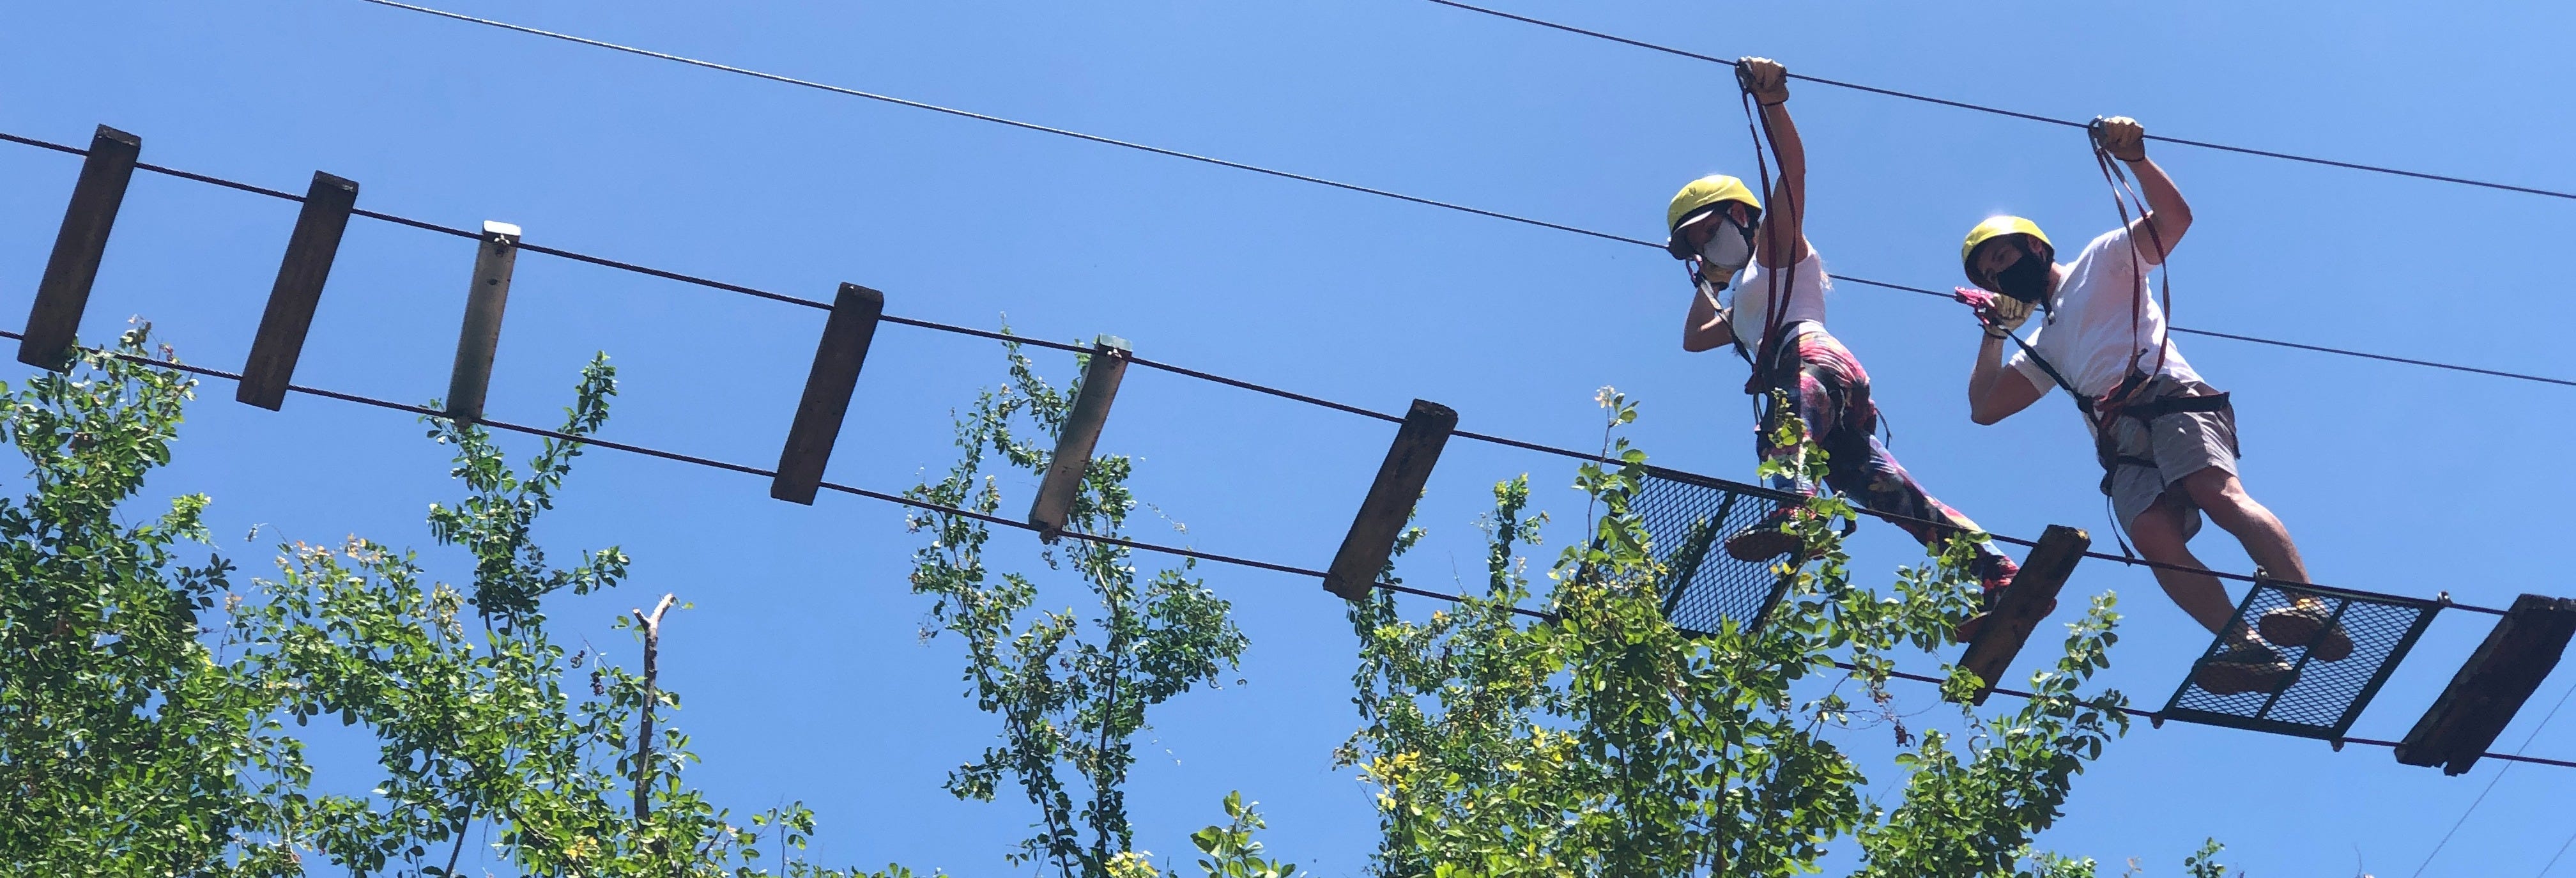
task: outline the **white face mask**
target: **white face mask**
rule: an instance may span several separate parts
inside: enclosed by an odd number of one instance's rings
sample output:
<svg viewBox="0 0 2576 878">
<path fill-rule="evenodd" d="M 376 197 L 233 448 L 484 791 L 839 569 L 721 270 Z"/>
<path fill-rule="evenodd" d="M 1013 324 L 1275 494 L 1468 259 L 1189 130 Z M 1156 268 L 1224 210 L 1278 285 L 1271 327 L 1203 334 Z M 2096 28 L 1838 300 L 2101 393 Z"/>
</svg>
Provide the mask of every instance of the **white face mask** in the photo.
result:
<svg viewBox="0 0 2576 878">
<path fill-rule="evenodd" d="M 1710 220 L 1716 224 L 1700 252 L 1703 265 L 1703 276 L 1714 278 L 1711 282 L 1719 289 L 1724 289 L 1735 274 L 1751 262 L 1753 248 L 1749 234 L 1730 218 L 1719 216 Z"/>
</svg>

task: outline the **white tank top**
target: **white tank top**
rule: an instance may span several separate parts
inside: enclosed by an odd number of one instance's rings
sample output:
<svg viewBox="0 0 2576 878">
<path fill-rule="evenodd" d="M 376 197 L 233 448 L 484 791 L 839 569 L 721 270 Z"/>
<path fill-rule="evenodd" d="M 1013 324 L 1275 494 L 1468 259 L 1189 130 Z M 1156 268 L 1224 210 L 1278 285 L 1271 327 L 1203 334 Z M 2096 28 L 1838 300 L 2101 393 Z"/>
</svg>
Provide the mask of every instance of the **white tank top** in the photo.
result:
<svg viewBox="0 0 2576 878">
<path fill-rule="evenodd" d="M 1780 326 L 1785 338 L 1803 330 L 1793 330 L 1791 324 L 1803 322 L 1811 323 L 1814 329 L 1822 329 L 1826 316 L 1825 295 L 1830 282 L 1822 267 L 1820 256 L 1811 246 L 1810 251 L 1790 272 Z M 1734 297 L 1733 312 L 1730 322 L 1740 348 L 1749 356 L 1755 356 L 1767 321 L 1772 273 L 1757 261 L 1745 269 L 1731 291 Z"/>
</svg>

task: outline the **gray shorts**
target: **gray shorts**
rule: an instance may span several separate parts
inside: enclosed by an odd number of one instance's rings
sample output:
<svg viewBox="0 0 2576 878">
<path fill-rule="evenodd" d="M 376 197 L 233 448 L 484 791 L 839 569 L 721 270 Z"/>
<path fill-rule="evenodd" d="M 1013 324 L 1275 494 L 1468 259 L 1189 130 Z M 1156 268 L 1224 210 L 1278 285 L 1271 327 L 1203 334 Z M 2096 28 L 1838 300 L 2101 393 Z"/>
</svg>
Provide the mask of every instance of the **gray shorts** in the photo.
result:
<svg viewBox="0 0 2576 878">
<path fill-rule="evenodd" d="M 2182 479 L 2206 468 L 2216 468 L 2235 476 L 2238 444 L 2232 408 L 2209 412 L 2175 412 L 2144 423 L 2135 417 L 2119 416 L 2109 425 L 2118 457 L 2153 460 L 2153 466 L 2132 462 L 2117 462 L 2108 477 L 2109 491 L 2116 517 L 2124 528 Z M 2147 387 L 2147 398 L 2203 394 L 2215 391 L 2198 382 L 2186 384 L 2160 376 Z M 2186 513 L 2183 535 L 2187 540 L 2198 531 L 2203 516 L 2185 493 L 2177 491 L 2173 494 Z"/>
</svg>

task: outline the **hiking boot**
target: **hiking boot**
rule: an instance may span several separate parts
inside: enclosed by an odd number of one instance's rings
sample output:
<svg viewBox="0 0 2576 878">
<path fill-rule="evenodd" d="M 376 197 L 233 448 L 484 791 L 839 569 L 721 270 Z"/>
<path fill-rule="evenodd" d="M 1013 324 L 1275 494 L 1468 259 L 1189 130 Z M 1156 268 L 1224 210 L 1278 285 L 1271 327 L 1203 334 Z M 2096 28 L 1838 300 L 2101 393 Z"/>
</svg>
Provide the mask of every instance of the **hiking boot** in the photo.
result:
<svg viewBox="0 0 2576 878">
<path fill-rule="evenodd" d="M 1795 532 L 1795 524 L 1809 514 L 1803 506 L 1784 506 L 1774 511 L 1756 523 L 1729 537 L 1725 545 L 1726 553 L 1736 560 L 1749 563 L 1762 562 L 1803 549 L 1803 539 Z"/>
<path fill-rule="evenodd" d="M 2353 641 L 2322 600 L 2304 596 L 2296 599 L 2292 606 L 2273 610 L 2264 614 L 2258 622 L 2258 629 L 2265 640 L 2287 647 L 2305 647 L 2309 655 L 2318 660 L 2332 662 L 2348 658 L 2354 650 Z"/>
<path fill-rule="evenodd" d="M 2271 692 L 2296 684 L 2297 676 L 2294 668 L 2277 649 L 2262 643 L 2242 643 L 2208 659 L 2194 672 L 2193 681 L 2203 689 L 2217 695 L 2232 695 L 2253 692 Z"/>
</svg>

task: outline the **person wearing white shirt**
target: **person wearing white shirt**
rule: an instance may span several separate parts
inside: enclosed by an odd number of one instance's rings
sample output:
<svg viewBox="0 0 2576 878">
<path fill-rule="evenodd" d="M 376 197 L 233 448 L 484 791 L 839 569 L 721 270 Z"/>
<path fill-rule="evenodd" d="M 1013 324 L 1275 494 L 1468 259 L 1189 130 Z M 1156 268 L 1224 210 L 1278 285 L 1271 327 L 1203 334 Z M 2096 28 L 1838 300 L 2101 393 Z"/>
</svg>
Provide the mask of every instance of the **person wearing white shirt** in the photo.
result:
<svg viewBox="0 0 2576 878">
<path fill-rule="evenodd" d="M 2132 171 L 2147 203 L 2144 216 L 2091 240 L 2071 263 L 2056 264 L 2054 247 L 2034 222 L 2017 217 L 1992 217 L 1972 230 L 1962 249 L 1962 265 L 1972 283 L 1997 295 L 1980 298 L 1984 331 L 1968 386 L 1972 421 L 1987 426 L 2021 411 L 2058 386 L 2073 394 L 2093 434 L 2117 522 L 2149 561 L 2162 588 L 2185 613 L 2232 644 L 2200 678 L 2211 691 L 2269 689 L 2280 685 L 2291 667 L 2272 645 L 2233 624 L 2236 604 L 2187 547 L 2205 515 L 2239 540 L 2263 576 L 2304 584 L 2308 573 L 2286 529 L 2272 512 L 2249 496 L 2238 477 L 2236 424 L 2229 398 L 2206 384 L 2169 338 L 2163 312 L 2148 287 L 2148 274 L 2168 257 L 2193 222 L 2191 210 L 2168 175 L 2144 154 L 2144 128 L 2124 117 L 2099 122 L 2101 148 Z M 2308 647 L 2314 657 L 2332 662 L 2350 654 L 2347 634 L 2303 603 L 2297 618 L 2265 619 L 2263 634 L 2284 646 Z M 2036 311 L 2044 315 L 2026 342 L 2016 343 L 2012 332 Z"/>
<path fill-rule="evenodd" d="M 1756 450 L 1766 461 L 1796 454 L 1801 446 L 1776 444 L 1772 439 L 1784 415 L 1796 415 L 1805 426 L 1807 441 L 1826 451 L 1826 484 L 1864 508 L 1890 514 L 1901 528 L 1927 545 L 1938 547 L 1957 534 L 1982 532 L 1974 522 L 1930 496 L 1875 437 L 1880 413 L 1870 398 L 1869 377 L 1852 355 L 1825 330 L 1825 294 L 1831 282 L 1803 230 L 1805 155 L 1786 108 L 1785 68 L 1768 59 L 1746 58 L 1740 62 L 1739 84 L 1754 97 L 1774 138 L 1780 164 L 1768 212 L 1741 179 L 1719 174 L 1687 183 L 1668 206 L 1669 251 L 1690 264 L 1694 291 L 1684 327 L 1683 349 L 1698 352 L 1731 345 L 1755 369 L 1745 389 L 1766 399 Z M 1798 538 L 1784 526 L 1806 511 L 1802 505 L 1785 505 L 1754 526 L 1729 537 L 1725 550 L 1740 561 L 1762 561 L 1798 550 Z M 1992 600 L 2018 573 L 2018 565 L 1988 541 L 1979 543 L 1971 568 Z M 1776 476 L 1781 489 L 1812 496 L 1816 487 L 1800 479 Z M 1727 302 L 1720 295 L 1731 283 L 1735 290 Z"/>
</svg>

